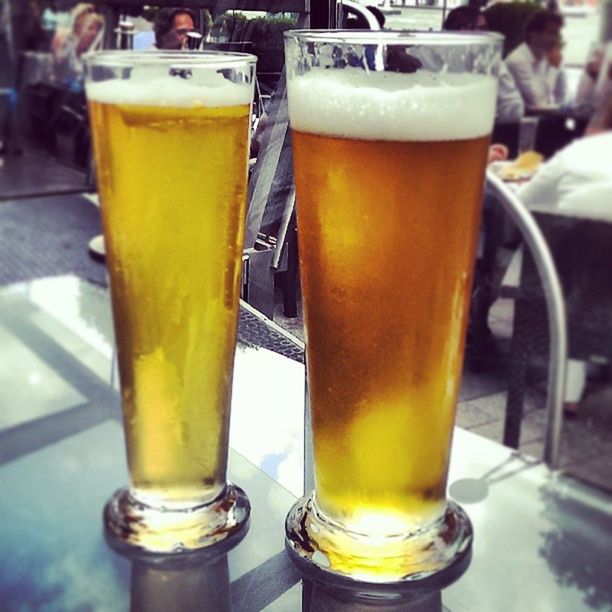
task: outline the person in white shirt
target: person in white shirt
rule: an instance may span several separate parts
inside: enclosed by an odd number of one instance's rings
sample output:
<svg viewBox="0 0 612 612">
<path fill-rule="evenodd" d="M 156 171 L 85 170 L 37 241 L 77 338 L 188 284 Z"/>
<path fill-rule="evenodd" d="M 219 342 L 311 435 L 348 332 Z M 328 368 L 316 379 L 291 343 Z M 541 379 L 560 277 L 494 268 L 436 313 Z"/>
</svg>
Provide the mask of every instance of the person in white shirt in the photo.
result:
<svg viewBox="0 0 612 612">
<path fill-rule="evenodd" d="M 560 151 L 540 167 L 535 176 L 518 191 L 517 195 L 527 207 L 547 208 L 570 212 L 574 216 L 584 217 L 612 222 L 612 98 L 608 98 L 604 105 L 596 112 L 585 133 L 585 137 L 574 141 Z M 586 363 L 569 358 L 567 366 L 567 379 L 565 395 L 565 413 L 575 413 L 583 393 L 586 381 Z"/>
<path fill-rule="evenodd" d="M 570 212 L 575 216 L 581 216 L 612 221 L 612 191 L 609 199 L 595 200 L 588 195 L 595 190 L 599 194 L 602 188 L 612 187 L 612 97 L 593 117 L 585 132 L 585 136 L 572 142 L 557 153 L 539 168 L 535 176 L 518 191 L 518 196 L 527 207 L 550 208 Z"/>
<path fill-rule="evenodd" d="M 496 121 L 511 122 L 518 121 L 524 114 L 524 105 L 522 97 L 516 86 L 513 78 L 504 62 L 501 62 L 498 78 L 498 88 L 496 112 Z M 443 29 L 451 31 L 467 31 L 474 30 L 485 31 L 489 30 L 485 15 L 477 9 L 470 6 L 460 6 L 450 11 L 444 23 Z"/>
<path fill-rule="evenodd" d="M 567 88 L 565 72 L 561 64 L 560 43 L 563 24 L 563 17 L 559 13 L 543 10 L 534 13 L 525 26 L 525 42 L 518 46 L 505 60 L 508 70 L 512 75 L 527 108 L 558 106 L 565 102 Z"/>
</svg>

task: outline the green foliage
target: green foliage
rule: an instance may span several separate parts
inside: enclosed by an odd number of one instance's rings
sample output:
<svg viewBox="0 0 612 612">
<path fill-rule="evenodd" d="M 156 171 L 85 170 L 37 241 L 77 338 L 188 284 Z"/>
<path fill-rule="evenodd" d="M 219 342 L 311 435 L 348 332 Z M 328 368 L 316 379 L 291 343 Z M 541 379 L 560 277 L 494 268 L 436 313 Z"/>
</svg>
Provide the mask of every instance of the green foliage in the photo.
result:
<svg viewBox="0 0 612 612">
<path fill-rule="evenodd" d="M 244 35 L 248 21 L 248 18 L 244 15 L 240 13 L 226 12 L 215 19 L 215 20 L 212 26 L 211 35 L 215 37 L 220 36 L 227 36 L 227 42 L 242 42 L 244 39 Z"/>
<path fill-rule="evenodd" d="M 520 44 L 524 41 L 524 27 L 527 21 L 532 14 L 543 9 L 542 5 L 536 2 L 523 2 L 516 1 L 512 2 L 499 2 L 491 6 L 484 11 L 489 28 L 494 31 L 498 32 L 505 36 L 504 49 L 504 57 L 506 56 Z"/>
</svg>

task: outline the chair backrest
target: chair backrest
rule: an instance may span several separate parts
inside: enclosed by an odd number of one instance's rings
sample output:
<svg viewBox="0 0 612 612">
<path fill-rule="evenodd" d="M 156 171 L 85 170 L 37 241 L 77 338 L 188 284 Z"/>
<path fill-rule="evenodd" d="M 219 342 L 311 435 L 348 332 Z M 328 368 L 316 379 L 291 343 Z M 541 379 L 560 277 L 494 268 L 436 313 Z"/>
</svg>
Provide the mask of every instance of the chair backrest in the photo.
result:
<svg viewBox="0 0 612 612">
<path fill-rule="evenodd" d="M 610 270 L 612 259 L 612 223 L 607 221 L 567 216 L 568 215 L 548 213 L 534 213 L 538 223 L 550 247 L 564 291 L 568 315 L 568 354 L 570 358 L 584 360 L 594 357 L 612 360 L 612 274 Z"/>
<path fill-rule="evenodd" d="M 275 268 L 282 251 L 285 235 L 295 204 L 295 190 L 294 186 L 285 73 L 284 69 L 271 99 L 267 114 L 262 120 L 259 130 L 261 133 L 258 159 L 252 171 L 249 186 L 248 209 L 245 244 L 245 248 L 253 248 L 259 235 L 271 236 L 276 241 Z M 369 9 L 350 0 L 343 0 L 341 11 L 363 17 L 367 22 L 369 28 L 379 30 L 381 25 Z M 297 24 L 300 28 L 304 21 L 299 19 Z"/>
<path fill-rule="evenodd" d="M 292 214 L 295 199 L 293 181 L 293 171 L 285 74 L 283 72 L 270 102 L 268 112 L 262 119 L 258 128 L 260 135 L 255 135 L 260 139 L 259 154 L 252 170 L 249 186 L 245 244 L 246 248 L 253 247 L 260 234 L 277 238 L 285 220 Z"/>
<path fill-rule="evenodd" d="M 523 239 L 533 258 L 544 289 L 547 310 L 550 342 L 547 399 L 547 420 L 544 453 L 544 460 L 552 470 L 558 467 L 559 459 L 567 351 L 567 325 L 564 299 L 561 285 L 551 253 L 544 237 L 532 215 L 511 190 L 490 169 L 487 174 L 487 187 L 497 196 L 496 201 L 500 203 L 521 232 Z"/>
</svg>

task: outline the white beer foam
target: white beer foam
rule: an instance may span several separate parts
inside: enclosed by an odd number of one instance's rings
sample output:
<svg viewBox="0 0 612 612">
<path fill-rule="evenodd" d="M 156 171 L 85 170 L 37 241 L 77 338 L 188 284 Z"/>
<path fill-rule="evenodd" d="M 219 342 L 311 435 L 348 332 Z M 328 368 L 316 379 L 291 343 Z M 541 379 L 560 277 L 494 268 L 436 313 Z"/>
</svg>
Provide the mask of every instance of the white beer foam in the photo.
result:
<svg viewBox="0 0 612 612">
<path fill-rule="evenodd" d="M 480 137 L 491 133 L 495 112 L 497 80 L 493 76 L 450 73 L 439 73 L 423 70 L 410 74 L 383 72 L 365 72 L 361 69 L 346 68 L 341 70 L 328 70 L 314 69 L 303 75 L 288 79 L 288 94 L 291 124 L 296 130 L 325 135 L 368 140 L 420 141 L 456 140 Z"/>
<path fill-rule="evenodd" d="M 248 104 L 252 101 L 252 85 L 243 83 L 234 83 L 217 73 L 194 71 L 194 76 L 188 80 L 178 76 L 174 78 L 160 75 L 158 67 L 152 67 L 151 71 L 144 68 L 134 69 L 129 79 L 112 79 L 103 81 L 86 83 L 86 93 L 89 100 L 110 104 L 192 108 L 202 106 L 209 107 L 230 106 Z"/>
</svg>

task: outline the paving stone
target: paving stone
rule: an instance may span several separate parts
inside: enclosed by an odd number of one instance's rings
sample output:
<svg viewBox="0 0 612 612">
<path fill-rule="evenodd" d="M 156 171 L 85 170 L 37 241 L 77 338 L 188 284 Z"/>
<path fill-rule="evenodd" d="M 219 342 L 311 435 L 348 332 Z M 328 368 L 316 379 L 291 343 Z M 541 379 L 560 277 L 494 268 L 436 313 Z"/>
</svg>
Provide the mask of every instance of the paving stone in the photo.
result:
<svg viewBox="0 0 612 612">
<path fill-rule="evenodd" d="M 521 443 L 528 443 L 535 440 L 544 439 L 546 430 L 546 421 L 547 423 L 546 411 L 541 409 L 536 409 L 526 412 L 523 418 L 521 426 L 521 435 L 520 437 Z"/>
<path fill-rule="evenodd" d="M 506 392 L 504 391 L 460 403 L 458 407 L 458 414 L 461 418 L 466 417 L 466 422 L 471 423 L 465 427 L 469 428 L 484 424 L 496 420 L 503 420 L 505 414 L 506 396 Z"/>
<path fill-rule="evenodd" d="M 511 322 L 514 315 L 514 300 L 505 298 L 496 300 L 491 308 L 489 314 L 489 320 L 505 320 Z"/>
<path fill-rule="evenodd" d="M 544 440 L 540 439 L 525 443 L 520 444 L 519 450 L 523 454 L 531 457 L 535 459 L 542 460 L 544 451 Z"/>
<path fill-rule="evenodd" d="M 456 423 L 458 426 L 469 430 L 477 426 L 496 420 L 497 417 L 492 417 L 491 414 L 486 411 L 481 409 L 472 401 L 462 402 L 458 405 Z"/>
<path fill-rule="evenodd" d="M 503 377 L 485 373 L 472 373 L 468 367 L 464 368 L 460 392 L 460 401 L 465 401 L 491 395 L 500 391 L 506 388 L 507 384 Z"/>
<path fill-rule="evenodd" d="M 489 439 L 497 442 L 501 444 L 503 437 L 503 420 L 497 420 L 474 427 L 471 430 L 471 432 L 476 434 L 481 435 Z"/>
</svg>

